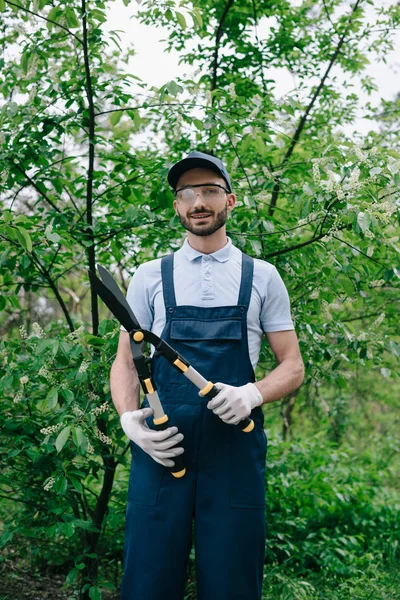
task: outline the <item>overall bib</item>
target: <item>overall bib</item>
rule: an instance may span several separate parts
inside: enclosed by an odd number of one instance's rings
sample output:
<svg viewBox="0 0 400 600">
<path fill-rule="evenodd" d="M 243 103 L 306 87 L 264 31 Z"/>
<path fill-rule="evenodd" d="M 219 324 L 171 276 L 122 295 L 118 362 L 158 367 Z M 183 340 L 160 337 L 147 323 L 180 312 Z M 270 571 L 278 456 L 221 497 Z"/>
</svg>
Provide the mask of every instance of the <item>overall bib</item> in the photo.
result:
<svg viewBox="0 0 400 600">
<path fill-rule="evenodd" d="M 207 400 L 199 396 L 197 388 L 162 357 L 155 354 L 152 361 L 152 371 L 161 401 L 170 421 L 183 435 L 184 459 L 187 472 L 183 478 L 175 479 L 169 471 L 131 442 L 132 459 L 128 495 L 124 557 L 124 574 L 121 591 L 121 600 L 183 600 L 189 554 L 192 546 L 192 525 L 194 520 L 195 559 L 198 600 L 261 600 L 265 548 L 265 474 L 266 438 L 263 427 L 264 417 L 260 406 L 250 414 L 256 426 L 251 433 L 244 433 L 236 426 L 226 424 L 207 407 Z M 177 350 L 208 380 L 239 386 L 255 381 L 254 371 L 249 357 L 247 329 L 247 313 L 252 289 L 253 259 L 242 253 L 242 276 L 237 306 L 212 307 L 176 306 L 173 278 L 173 253 L 161 259 L 162 281 L 166 315 L 166 323 L 161 337 Z M 141 407 L 149 406 L 146 398 Z M 152 427 L 152 418 L 146 422 Z"/>
</svg>

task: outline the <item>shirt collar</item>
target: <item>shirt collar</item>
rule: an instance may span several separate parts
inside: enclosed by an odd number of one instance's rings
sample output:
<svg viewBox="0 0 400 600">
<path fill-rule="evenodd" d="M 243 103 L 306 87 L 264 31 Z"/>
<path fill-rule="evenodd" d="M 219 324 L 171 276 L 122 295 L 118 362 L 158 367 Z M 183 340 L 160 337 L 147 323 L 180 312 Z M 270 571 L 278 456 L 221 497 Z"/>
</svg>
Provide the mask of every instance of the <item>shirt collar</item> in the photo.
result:
<svg viewBox="0 0 400 600">
<path fill-rule="evenodd" d="M 205 254 L 198 251 L 191 247 L 189 243 L 187 238 L 186 238 L 182 247 L 182 252 L 190 262 L 200 257 L 207 256 L 211 257 L 219 262 L 227 262 L 231 255 L 233 248 L 231 238 L 227 237 L 228 241 L 224 247 L 213 253 L 209 254 Z"/>
</svg>

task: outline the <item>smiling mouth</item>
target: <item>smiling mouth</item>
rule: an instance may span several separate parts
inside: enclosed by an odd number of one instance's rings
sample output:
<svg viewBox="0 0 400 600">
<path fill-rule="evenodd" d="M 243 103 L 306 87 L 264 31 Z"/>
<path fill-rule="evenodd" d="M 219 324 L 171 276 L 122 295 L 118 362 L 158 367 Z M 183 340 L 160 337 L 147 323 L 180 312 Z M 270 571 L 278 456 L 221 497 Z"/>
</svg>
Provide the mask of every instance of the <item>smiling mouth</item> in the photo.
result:
<svg viewBox="0 0 400 600">
<path fill-rule="evenodd" d="M 204 214 L 200 215 L 192 215 L 191 218 L 196 219 L 203 219 L 207 218 L 211 216 L 210 214 Z"/>
</svg>

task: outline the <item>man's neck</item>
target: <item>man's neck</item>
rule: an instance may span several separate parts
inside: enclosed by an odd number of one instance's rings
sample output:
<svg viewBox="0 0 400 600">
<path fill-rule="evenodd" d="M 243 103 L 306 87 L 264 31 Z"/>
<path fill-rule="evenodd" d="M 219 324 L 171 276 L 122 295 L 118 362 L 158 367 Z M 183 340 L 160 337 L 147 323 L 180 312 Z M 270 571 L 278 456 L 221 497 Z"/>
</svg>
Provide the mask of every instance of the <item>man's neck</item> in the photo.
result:
<svg viewBox="0 0 400 600">
<path fill-rule="evenodd" d="M 226 229 L 227 228 L 223 227 L 210 236 L 197 236 L 190 232 L 188 232 L 188 241 L 191 247 L 201 253 L 206 254 L 210 254 L 215 252 L 219 250 L 225 246 L 228 242 L 226 234 Z"/>
</svg>

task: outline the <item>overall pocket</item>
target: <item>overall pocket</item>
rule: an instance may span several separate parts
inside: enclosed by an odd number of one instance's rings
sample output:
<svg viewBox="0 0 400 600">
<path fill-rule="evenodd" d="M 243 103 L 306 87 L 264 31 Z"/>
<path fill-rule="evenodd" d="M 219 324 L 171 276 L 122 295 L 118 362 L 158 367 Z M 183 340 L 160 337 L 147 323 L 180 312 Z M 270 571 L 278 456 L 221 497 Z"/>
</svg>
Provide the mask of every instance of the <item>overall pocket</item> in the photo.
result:
<svg viewBox="0 0 400 600">
<path fill-rule="evenodd" d="M 255 426 L 252 432 L 245 433 L 236 426 L 231 426 L 229 474 L 230 494 L 230 507 L 235 508 L 265 508 L 265 474 L 266 452 L 267 446 L 265 433 L 263 427 L 263 417 L 259 418 L 257 408 L 250 416 L 254 420 Z"/>
<path fill-rule="evenodd" d="M 198 370 L 202 376 L 211 381 L 219 381 L 235 385 L 238 380 L 238 359 L 242 338 L 242 325 L 240 320 L 229 319 L 207 320 L 185 320 L 173 319 L 171 323 L 170 337 L 172 346 L 188 360 L 194 369 Z M 183 376 L 174 368 L 170 378 L 171 383 L 181 383 Z M 212 372 L 218 372 L 218 379 Z"/>
<path fill-rule="evenodd" d="M 131 448 L 132 458 L 129 482 L 128 495 L 128 501 L 134 504 L 149 506 L 156 506 L 159 491 L 164 474 L 166 470 L 164 466 L 158 463 L 138 446 L 131 441 Z"/>
</svg>

